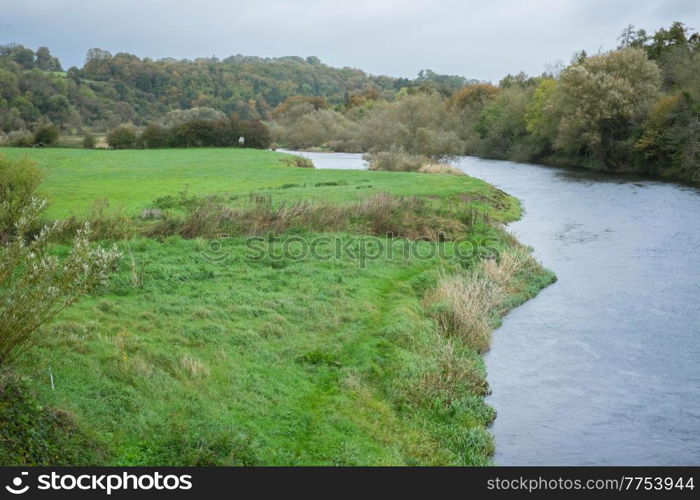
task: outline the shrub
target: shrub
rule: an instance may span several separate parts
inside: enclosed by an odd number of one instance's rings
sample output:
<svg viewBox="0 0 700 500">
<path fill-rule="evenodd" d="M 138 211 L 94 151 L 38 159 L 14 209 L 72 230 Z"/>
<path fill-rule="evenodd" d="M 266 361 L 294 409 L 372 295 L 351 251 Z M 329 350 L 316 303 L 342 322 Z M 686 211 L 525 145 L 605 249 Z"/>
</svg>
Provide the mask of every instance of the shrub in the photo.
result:
<svg viewBox="0 0 700 500">
<path fill-rule="evenodd" d="M 218 128 L 215 122 L 203 120 L 191 120 L 175 126 L 171 129 L 170 137 L 170 145 L 177 147 L 209 147 L 218 145 L 220 141 L 218 140 L 220 136 Z"/>
<path fill-rule="evenodd" d="M 6 242 L 15 230 L 14 225 L 24 208 L 31 203 L 32 196 L 41 179 L 40 171 L 27 157 L 13 160 L 0 154 L 0 245 Z"/>
<path fill-rule="evenodd" d="M 96 143 L 95 139 L 93 135 L 89 133 L 88 133 L 84 135 L 82 143 L 84 149 L 91 149 L 95 148 L 96 144 Z"/>
<path fill-rule="evenodd" d="M 226 118 L 226 115 L 221 111 L 208 107 L 193 107 L 193 108 L 182 110 L 183 109 L 172 110 L 158 120 L 157 126 L 165 128 L 169 128 L 191 121 L 207 121 L 212 122 L 221 120 Z"/>
<path fill-rule="evenodd" d="M 287 166 L 292 166 L 302 168 L 315 168 L 312 160 L 308 158 L 299 156 L 292 158 L 285 158 L 279 160 Z"/>
<path fill-rule="evenodd" d="M 368 156 L 370 170 L 396 171 L 413 172 L 419 171 L 422 167 L 430 162 L 429 158 L 419 155 L 410 154 L 398 148 L 393 148 L 387 151 L 373 153 Z"/>
<path fill-rule="evenodd" d="M 500 252 L 497 260 L 489 259 L 483 260 L 474 269 L 463 275 L 454 275 L 443 278 L 435 289 L 426 297 L 426 301 L 431 304 L 442 334 L 459 339 L 467 346 L 481 353 L 489 349 L 491 332 L 496 326 L 498 313 L 503 313 L 512 304 L 513 296 L 527 292 L 523 288 L 523 276 L 535 276 L 544 272 L 540 265 L 535 261 L 526 248 L 517 245 Z"/>
<path fill-rule="evenodd" d="M 42 125 L 37 128 L 34 133 L 33 138 L 33 145 L 41 145 L 50 146 L 56 143 L 57 139 L 58 141 L 59 133 L 58 128 L 53 125 Z"/>
<path fill-rule="evenodd" d="M 141 145 L 145 148 L 151 149 L 168 147 L 170 138 L 169 130 L 156 124 L 151 124 L 145 128 L 140 138 Z"/>
<path fill-rule="evenodd" d="M 8 366 L 32 343 L 34 335 L 39 328 L 79 297 L 90 292 L 107 281 L 108 272 L 119 255 L 116 249 L 90 248 L 88 241 L 90 230 L 88 225 L 77 232 L 71 250 L 63 260 L 49 253 L 49 247 L 52 239 L 60 230 L 58 223 L 43 228 L 33 238 L 28 238 L 28 232 L 36 222 L 45 202 L 32 197 L 33 190 L 38 182 L 33 166 L 24 160 L 14 162 L 3 159 L 1 164 L 4 172 L 11 172 L 11 177 L 2 176 L 3 199 L 0 205 L 0 220 L 3 224 L 4 241 L 0 249 L 0 365 Z"/>
<path fill-rule="evenodd" d="M 447 164 L 435 163 L 428 163 L 420 168 L 417 172 L 432 174 L 464 175 L 466 175 L 464 172 L 452 166 Z"/>
<path fill-rule="evenodd" d="M 24 241 L 30 224 L 35 221 L 44 203 L 35 199 L 23 211 L 17 223 L 17 233 L 0 254 L 0 365 L 10 365 L 32 343 L 35 332 L 45 323 L 80 297 L 106 283 L 108 272 L 119 255 L 116 249 L 106 250 L 99 248 L 91 249 L 88 242 L 89 224 L 77 233 L 69 255 L 63 260 L 48 254 L 49 241 L 59 230 L 59 225 L 47 226 L 28 243 Z"/>
<path fill-rule="evenodd" d="M 115 149 L 125 149 L 134 148 L 137 143 L 137 136 L 133 127 L 127 126 L 121 126 L 110 131 L 106 138 L 109 146 Z"/>
<path fill-rule="evenodd" d="M 270 133 L 266 125 L 259 121 L 244 121 L 234 115 L 229 118 L 221 118 L 214 120 L 198 118 L 181 121 L 167 127 L 156 124 L 152 124 L 146 127 L 138 140 L 138 145 L 147 148 L 182 147 L 240 147 L 265 148 L 269 147 L 271 142 Z M 245 140 L 242 144 L 238 141 L 242 136 Z"/>
<path fill-rule="evenodd" d="M 19 377 L 6 370 L 0 369 L 0 466 L 65 466 L 96 463 L 104 459 L 103 452 L 99 449 L 97 444 L 79 429 L 67 413 L 44 405 L 33 392 L 29 390 Z"/>
<path fill-rule="evenodd" d="M 245 146 L 254 148 L 265 149 L 269 147 L 272 141 L 270 132 L 267 126 L 259 120 L 255 120 L 245 124 L 244 134 L 242 134 L 245 140 Z"/>
<path fill-rule="evenodd" d="M 25 130 L 16 130 L 8 133 L 6 141 L 10 146 L 19 147 L 31 147 L 33 144 L 33 135 L 29 132 Z"/>
<path fill-rule="evenodd" d="M 237 234 L 262 235 L 270 233 L 279 234 L 292 230 L 319 232 L 326 231 L 351 231 L 381 237 L 391 234 L 395 237 L 438 241 L 445 236 L 465 234 L 469 223 L 455 220 L 454 214 L 447 215 L 432 207 L 426 200 L 414 197 L 402 197 L 384 193 L 376 193 L 354 202 L 340 205 L 326 202 L 313 203 L 306 201 L 275 205 L 270 196 L 252 193 L 248 204 L 241 207 L 232 208 L 211 197 L 197 200 L 193 205 L 188 206 L 186 217 L 165 216 L 147 229 L 147 236 L 162 237 L 176 234 L 186 238 L 215 237 L 221 234 Z"/>
</svg>

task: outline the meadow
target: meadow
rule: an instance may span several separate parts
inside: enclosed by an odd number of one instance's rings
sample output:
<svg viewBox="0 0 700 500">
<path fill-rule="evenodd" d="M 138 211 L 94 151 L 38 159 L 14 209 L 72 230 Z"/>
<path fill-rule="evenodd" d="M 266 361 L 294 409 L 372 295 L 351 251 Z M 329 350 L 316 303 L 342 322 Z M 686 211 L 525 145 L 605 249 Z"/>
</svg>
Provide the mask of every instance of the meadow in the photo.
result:
<svg viewBox="0 0 700 500">
<path fill-rule="evenodd" d="M 519 217 L 518 201 L 471 177 L 393 172 L 331 171 L 292 167 L 284 162 L 290 156 L 267 151 L 223 149 L 96 151 L 61 149 L 23 150 L 5 148 L 0 153 L 10 156 L 30 155 L 45 173 L 38 193 L 50 200 L 46 218 L 89 218 L 95 199 L 107 199 L 111 209 L 139 223 L 138 214 L 165 197 L 175 199 L 172 211 L 186 213 L 188 208 L 176 200 L 215 195 L 225 206 L 243 207 L 255 192 L 278 206 L 302 201 L 320 205 L 323 211 L 371 199 L 422 199 L 425 203 L 394 204 L 389 217 L 405 217 L 404 210 L 413 210 L 412 228 L 452 218 L 453 233 L 476 242 L 489 241 L 492 254 L 459 255 L 456 242 L 435 240 L 414 242 L 411 253 L 401 254 L 408 241 L 371 232 L 355 211 L 337 213 L 353 220 L 339 230 L 321 231 L 303 224 L 268 234 L 257 242 L 265 248 L 252 259 L 250 237 L 245 231 L 216 239 L 178 233 L 146 238 L 141 231 L 114 239 L 123 256 L 107 287 L 64 311 L 40 333 L 36 343 L 14 367 L 18 380 L 7 384 L 0 402 L 0 421 L 14 421 L 13 427 L 0 429 L 0 461 L 5 465 L 53 464 L 188 465 L 488 465 L 494 446 L 487 427 L 496 415 L 482 398 L 489 392 L 481 355 L 488 347 L 489 336 L 507 310 L 528 299 L 554 279 L 499 224 Z M 52 252 L 64 256 L 69 246 L 56 243 Z M 369 247 L 381 250 L 362 259 Z"/>
<path fill-rule="evenodd" d="M 276 202 L 299 200 L 343 202 L 352 201 L 372 193 L 385 192 L 397 195 L 457 199 L 469 195 L 474 197 L 473 204 L 490 211 L 490 204 L 480 204 L 480 197 L 494 196 L 494 189 L 482 181 L 468 177 L 430 176 L 413 173 L 398 176 L 391 172 L 369 172 L 341 170 L 315 170 L 291 167 L 283 162 L 292 155 L 260 150 L 216 148 L 145 150 L 92 150 L 61 148 L 30 149 L 16 148 L 0 148 L 0 154 L 10 157 L 30 156 L 44 172 L 45 180 L 38 193 L 49 200 L 47 217 L 61 218 L 73 215 L 84 218 L 96 200 L 106 199 L 112 208 L 133 215 L 150 206 L 158 197 L 175 196 L 184 191 L 193 196 L 224 194 L 230 197 L 246 197 L 252 192 L 272 195 Z M 511 219 L 518 217 L 518 205 L 513 201 L 506 211 L 493 212 L 496 216 Z"/>
</svg>

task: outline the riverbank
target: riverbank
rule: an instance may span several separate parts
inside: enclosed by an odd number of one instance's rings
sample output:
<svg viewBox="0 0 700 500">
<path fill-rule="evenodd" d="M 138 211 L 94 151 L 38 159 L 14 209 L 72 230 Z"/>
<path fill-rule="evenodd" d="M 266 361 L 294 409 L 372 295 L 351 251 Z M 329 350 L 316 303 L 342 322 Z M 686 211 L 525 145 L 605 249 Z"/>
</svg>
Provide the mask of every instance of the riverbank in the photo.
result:
<svg viewBox="0 0 700 500">
<path fill-rule="evenodd" d="M 120 219 L 132 220 L 133 226 L 116 241 L 124 256 L 107 289 L 63 312 L 15 368 L 25 395 L 61 419 L 35 418 L 56 423 L 42 434 L 17 425 L 1 430 L 30 438 L 21 450 L 2 450 L 7 463 L 158 465 L 315 465 L 488 464 L 494 447 L 488 427 L 495 415 L 482 399 L 488 391 L 482 357 L 493 329 L 508 309 L 531 297 L 554 279 L 498 224 L 516 219 L 521 212 L 517 200 L 474 178 L 402 173 L 310 170 L 287 166 L 273 152 L 232 150 L 110 151 L 45 150 L 29 152 L 47 172 L 41 190 L 51 201 L 50 216 L 89 215 L 90 193 L 110 193 L 110 207 L 121 207 Z M 165 220 L 144 221 L 137 216 L 145 208 L 167 211 Z M 5 400 L 1 421 L 19 421 Z M 2 439 L 19 447 L 22 439 Z"/>
<path fill-rule="evenodd" d="M 680 173 L 675 171 L 655 169 L 653 165 L 642 165 L 612 168 L 592 163 L 586 164 L 571 159 L 551 157 L 534 160 L 524 160 L 516 156 L 487 156 L 475 154 L 469 154 L 468 156 L 485 160 L 503 161 L 541 166 L 572 171 L 592 172 L 613 177 L 618 176 L 622 178 L 637 178 L 641 180 L 671 182 L 696 187 L 700 186 L 700 175 L 690 172 Z"/>
</svg>

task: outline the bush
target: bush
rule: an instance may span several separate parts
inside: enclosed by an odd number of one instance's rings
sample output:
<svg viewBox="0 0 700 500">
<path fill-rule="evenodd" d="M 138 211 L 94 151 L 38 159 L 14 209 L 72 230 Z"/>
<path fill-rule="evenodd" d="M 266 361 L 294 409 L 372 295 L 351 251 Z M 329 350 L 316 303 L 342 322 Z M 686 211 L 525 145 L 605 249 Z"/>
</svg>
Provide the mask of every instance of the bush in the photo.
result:
<svg viewBox="0 0 700 500">
<path fill-rule="evenodd" d="M 244 132 L 242 135 L 245 140 L 245 147 L 250 147 L 254 148 L 265 149 L 269 147 L 272 141 L 270 132 L 267 126 L 259 120 L 256 120 L 244 123 Z"/>
<path fill-rule="evenodd" d="M 42 125 L 37 128 L 34 133 L 33 138 L 33 145 L 42 145 L 49 146 L 53 145 L 57 142 L 59 135 L 58 128 L 53 125 Z"/>
<path fill-rule="evenodd" d="M 138 141 L 139 146 L 147 148 L 182 147 L 242 147 L 265 148 L 269 147 L 271 143 L 271 135 L 266 125 L 259 121 L 243 121 L 234 115 L 229 118 L 224 118 L 212 120 L 198 118 L 179 122 L 169 127 L 165 127 L 158 124 L 152 124 L 145 128 Z M 240 137 L 244 137 L 244 144 L 239 143 Z"/>
<path fill-rule="evenodd" d="M 30 204 L 33 194 L 41 179 L 40 170 L 26 157 L 15 161 L 0 154 L 0 246 L 8 240 L 14 231 L 14 226 L 24 207 Z"/>
<path fill-rule="evenodd" d="M 293 158 L 284 158 L 279 161 L 283 162 L 286 166 L 293 166 L 301 168 L 315 168 L 312 160 L 308 158 L 298 156 Z"/>
<path fill-rule="evenodd" d="M 96 143 L 95 139 L 93 135 L 89 133 L 88 133 L 84 135 L 82 144 L 84 149 L 91 149 L 95 148 Z"/>
<path fill-rule="evenodd" d="M 107 281 L 108 272 L 119 255 L 116 249 L 90 248 L 88 243 L 89 225 L 78 231 L 70 251 L 64 260 L 49 254 L 48 250 L 52 239 L 61 231 L 58 223 L 43 228 L 30 240 L 27 235 L 36 223 L 45 202 L 32 196 L 39 179 L 34 166 L 25 159 L 16 161 L 1 159 L 0 166 L 2 170 L 2 202 L 0 206 L 0 217 L 3 240 L 0 249 L 0 366 L 8 366 L 32 343 L 34 335 L 39 328 L 82 295 L 87 294 Z"/>
<path fill-rule="evenodd" d="M 466 175 L 464 172 L 456 168 L 451 165 L 438 163 L 428 163 L 420 168 L 418 172 L 422 173 L 435 174 L 462 175 Z"/>
<path fill-rule="evenodd" d="M 428 158 L 423 156 L 410 154 L 398 148 L 393 148 L 387 151 L 373 153 L 367 157 L 369 160 L 369 170 L 395 171 L 414 172 L 419 171 L 422 167 L 431 162 Z"/>
<path fill-rule="evenodd" d="M 152 149 L 164 148 L 169 146 L 169 130 L 156 124 L 151 124 L 145 128 L 141 136 L 140 140 L 142 147 Z"/>
<path fill-rule="evenodd" d="M 433 314 L 437 319 L 441 334 L 461 340 L 464 344 L 480 353 L 485 352 L 489 348 L 492 330 L 497 326 L 498 318 L 517 302 L 522 300 L 533 291 L 526 289 L 534 276 L 539 276 L 543 284 L 551 282 L 552 276 L 541 267 L 526 248 L 519 245 L 506 247 L 498 252 L 497 259 L 482 259 L 477 266 L 462 275 L 452 275 L 441 279 L 435 289 L 426 296 L 426 303 L 430 305 Z"/>
<path fill-rule="evenodd" d="M 103 459 L 103 454 L 95 442 L 82 433 L 67 413 L 43 405 L 33 393 L 22 382 L 20 378 L 6 370 L 0 369 L 0 466 L 64 466 L 93 464 Z"/>
<path fill-rule="evenodd" d="M 177 125 L 171 128 L 170 137 L 170 145 L 176 147 L 209 147 L 218 145 L 219 141 L 219 135 L 215 122 L 200 120 L 192 120 Z"/>
<path fill-rule="evenodd" d="M 33 135 L 29 132 L 25 130 L 16 130 L 8 133 L 6 141 L 8 145 L 16 147 L 31 147 L 33 144 Z"/>
<path fill-rule="evenodd" d="M 127 126 L 121 126 L 112 130 L 107 136 L 107 142 L 110 147 L 116 149 L 125 149 L 134 148 L 137 143 L 137 136 L 133 127 Z"/>
</svg>

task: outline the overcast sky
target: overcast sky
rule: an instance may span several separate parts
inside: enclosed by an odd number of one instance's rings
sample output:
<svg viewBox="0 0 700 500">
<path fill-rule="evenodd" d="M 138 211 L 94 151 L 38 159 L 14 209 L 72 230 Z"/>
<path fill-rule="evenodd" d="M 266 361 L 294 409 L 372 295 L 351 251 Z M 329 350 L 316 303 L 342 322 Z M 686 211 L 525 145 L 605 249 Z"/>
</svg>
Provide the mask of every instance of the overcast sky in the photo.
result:
<svg viewBox="0 0 700 500">
<path fill-rule="evenodd" d="M 121 51 L 154 58 L 168 57 L 191 58 L 216 55 L 221 58 L 234 54 L 266 56 L 315 55 L 329 65 L 357 67 L 373 74 L 414 77 L 420 69 L 429 68 L 440 73 L 455 74 L 496 82 L 506 74 L 522 70 L 530 74 L 539 74 L 547 64 L 560 60 L 568 62 L 573 52 L 584 49 L 589 53 L 615 47 L 618 34 L 630 23 L 651 31 L 679 20 L 700 31 L 700 0 L 344 0 L 329 1 L 311 0 L 109 0 L 0 0 L 0 43 L 17 42 L 32 48 L 44 45 L 60 58 L 64 68 L 82 65 L 87 49 L 97 46 L 115 53 Z"/>
</svg>

